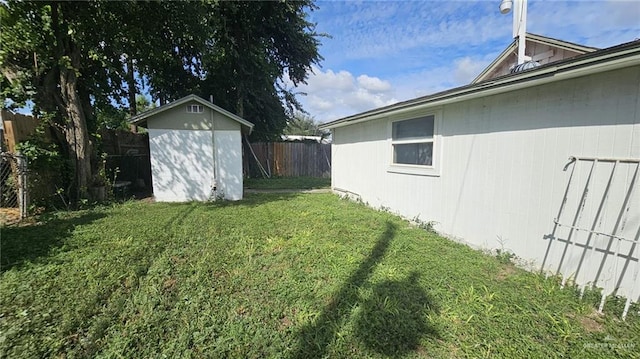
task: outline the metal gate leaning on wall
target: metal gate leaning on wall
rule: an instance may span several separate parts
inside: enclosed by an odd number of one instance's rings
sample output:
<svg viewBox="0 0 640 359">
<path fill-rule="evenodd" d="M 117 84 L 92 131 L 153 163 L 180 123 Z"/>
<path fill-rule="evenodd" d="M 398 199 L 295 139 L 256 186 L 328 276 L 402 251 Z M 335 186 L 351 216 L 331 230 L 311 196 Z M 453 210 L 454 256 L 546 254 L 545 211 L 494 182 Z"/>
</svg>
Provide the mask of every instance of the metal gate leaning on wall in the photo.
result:
<svg viewBox="0 0 640 359">
<path fill-rule="evenodd" d="M 611 294 L 627 297 L 622 317 L 626 317 L 632 301 L 640 301 L 640 284 L 638 276 L 640 267 L 640 159 L 620 158 L 571 157 L 564 169 L 569 173 L 563 199 L 555 219 L 551 233 L 544 237 L 549 241 L 541 269 L 546 272 L 561 275 L 563 286 L 569 281 L 579 285 L 583 295 L 586 287 L 603 288 L 599 309 L 601 313 L 605 303 L 606 297 Z"/>
<path fill-rule="evenodd" d="M 27 162 L 25 157 L 18 154 L 14 154 L 7 152 L 0 152 L 0 225 L 10 223 L 26 217 L 28 204 L 27 181 Z"/>
</svg>

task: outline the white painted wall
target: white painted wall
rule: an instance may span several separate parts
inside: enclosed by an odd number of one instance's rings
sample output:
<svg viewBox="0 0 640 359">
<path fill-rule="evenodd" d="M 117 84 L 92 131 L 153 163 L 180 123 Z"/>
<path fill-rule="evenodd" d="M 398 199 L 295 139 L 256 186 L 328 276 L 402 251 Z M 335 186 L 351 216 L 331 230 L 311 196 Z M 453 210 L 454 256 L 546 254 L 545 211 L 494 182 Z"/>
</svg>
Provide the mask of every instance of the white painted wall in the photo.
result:
<svg viewBox="0 0 640 359">
<path fill-rule="evenodd" d="M 199 201 L 206 201 L 212 196 L 214 155 L 211 130 L 181 130 L 159 129 L 148 129 L 150 146 L 153 188 L 155 199 L 162 202 L 177 202 L 194 200 Z"/>
<path fill-rule="evenodd" d="M 578 245 L 544 238 L 554 230 L 553 220 L 557 215 L 571 171 L 562 171 L 570 156 L 621 157 L 640 157 L 640 67 L 636 66 L 445 106 L 423 112 L 441 111 L 439 176 L 426 176 L 388 172 L 392 158 L 389 121 L 400 118 L 396 116 L 333 129 L 332 184 L 334 188 L 356 193 L 373 207 L 386 207 L 406 217 L 437 222 L 435 228 L 442 233 L 478 247 L 509 250 L 539 269 L 546 257 L 545 270 L 574 277 L 581 257 L 586 261 L 576 275 L 580 284 L 592 283 L 598 276 L 598 284 L 609 292 L 620 286 L 619 293 L 637 300 L 640 295 L 640 280 L 633 277 L 638 270 L 638 247 L 615 239 L 610 249 L 622 254 L 604 253 L 610 239 L 604 237 L 592 238 L 598 251 L 586 250 Z M 612 187 L 600 227 L 605 232 L 613 229 L 623 199 L 623 192 L 629 187 L 633 173 L 630 167 L 620 167 L 621 176 Z M 604 168 L 597 170 L 585 209 L 577 224 L 582 227 L 591 227 L 609 172 Z M 637 238 L 640 225 L 640 188 L 636 188 L 620 235 L 630 239 Z M 564 221 L 572 221 L 577 211 L 582 188 L 575 187 L 569 194 Z M 573 183 L 584 183 L 589 170 L 581 163 L 574 173 Z M 572 235 L 571 241 L 578 244 L 586 243 L 585 232 Z M 568 238 L 568 229 L 555 231 L 556 238 Z"/>
<path fill-rule="evenodd" d="M 215 135 L 214 139 L 216 150 L 217 169 L 218 181 L 217 181 L 219 193 L 223 195 L 225 199 L 232 200 L 238 200 L 242 199 L 243 191 L 242 156 L 241 133 L 237 131 L 214 131 Z"/>
</svg>

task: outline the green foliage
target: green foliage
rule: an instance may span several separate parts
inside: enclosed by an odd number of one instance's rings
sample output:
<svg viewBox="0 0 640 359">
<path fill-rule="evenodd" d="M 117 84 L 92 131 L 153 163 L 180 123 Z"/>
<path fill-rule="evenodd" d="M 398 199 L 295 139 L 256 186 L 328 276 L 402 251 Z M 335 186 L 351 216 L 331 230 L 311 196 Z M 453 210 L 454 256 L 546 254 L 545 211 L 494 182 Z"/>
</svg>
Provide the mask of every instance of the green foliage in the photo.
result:
<svg viewBox="0 0 640 359">
<path fill-rule="evenodd" d="M 327 137 L 330 133 L 327 131 L 323 131 L 319 129 L 320 123 L 316 121 L 313 117 L 308 115 L 301 112 L 296 112 L 292 118 L 287 122 L 287 126 L 284 131 L 284 134 L 291 135 L 301 135 L 316 136 Z"/>
<path fill-rule="evenodd" d="M 0 255 L 0 356 L 16 358 L 47 357 L 215 357 L 238 358 L 276 357 L 299 358 L 317 357 L 382 358 L 395 357 L 472 358 L 572 358 L 637 357 L 640 321 L 635 308 L 624 323 L 617 312 L 594 313 L 592 297 L 582 302 L 570 288 L 560 289 L 558 281 L 500 263 L 496 258 L 416 228 L 397 217 L 327 194 L 304 195 L 279 193 L 252 195 L 239 202 L 191 203 L 127 203 L 82 211 L 50 214 L 37 225 L 3 228 Z"/>
<path fill-rule="evenodd" d="M 156 104 L 155 103 L 150 101 L 146 96 L 140 94 L 136 96 L 136 107 L 138 112 L 141 113 L 155 108 Z"/>
<path fill-rule="evenodd" d="M 318 53 L 319 35 L 314 32 L 314 25 L 306 20 L 306 11 L 312 11 L 316 6 L 309 0 L 286 2 L 258 2 L 138 1 L 42 2 L 9 0 L 0 3 L 0 44 L 1 95 L 19 106 L 32 100 L 35 114 L 53 114 L 51 120 L 64 132 L 67 149 L 75 174 L 75 189 L 79 198 L 84 195 L 93 174 L 91 141 L 100 128 L 127 128 L 125 119 L 133 113 L 129 101 L 145 109 L 135 96 L 143 85 L 148 85 L 150 94 L 162 102 L 174 100 L 191 93 L 215 96 L 216 103 L 256 124 L 253 134 L 254 139 L 275 139 L 282 133 L 288 114 L 300 106 L 291 90 L 284 88 L 285 78 L 296 84 L 305 82 L 312 65 L 322 60 Z"/>
<path fill-rule="evenodd" d="M 287 2 L 264 1 L 260 2 L 216 2 L 207 9 L 209 23 L 213 30 L 211 34 L 212 44 L 203 60 L 203 64 L 206 74 L 201 90 L 203 97 L 214 96 L 215 103 L 247 119 L 256 125 L 252 135 L 252 139 L 265 141 L 278 139 L 286 125 L 287 118 L 292 117 L 294 110 L 302 109 L 292 91 L 283 85 L 286 77 L 295 85 L 305 82 L 312 64 L 317 64 L 322 59 L 318 52 L 320 34 L 315 33 L 315 25 L 306 20 L 306 12 L 316 8 L 311 0 Z"/>
<path fill-rule="evenodd" d="M 36 132 L 29 140 L 20 142 L 16 146 L 16 150 L 25 156 L 27 160 L 29 170 L 28 181 L 29 201 L 32 209 L 41 207 L 48 208 L 63 208 L 67 207 L 68 199 L 68 194 L 65 189 L 67 188 L 71 180 L 69 176 L 71 171 L 69 162 L 66 157 L 61 152 L 58 145 L 46 140 L 42 132 Z"/>
</svg>

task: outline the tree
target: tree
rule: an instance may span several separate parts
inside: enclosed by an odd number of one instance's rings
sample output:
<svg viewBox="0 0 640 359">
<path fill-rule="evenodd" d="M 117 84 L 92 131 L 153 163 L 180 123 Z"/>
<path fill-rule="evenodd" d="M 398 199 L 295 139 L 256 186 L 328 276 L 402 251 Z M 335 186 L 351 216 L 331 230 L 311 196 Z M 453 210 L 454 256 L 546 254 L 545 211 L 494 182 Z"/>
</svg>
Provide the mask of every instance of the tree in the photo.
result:
<svg viewBox="0 0 640 359">
<path fill-rule="evenodd" d="M 85 198 L 96 169 L 92 162 L 92 135 L 100 124 L 96 118 L 114 115 L 116 123 L 121 112 L 116 104 L 129 108 L 130 115 L 136 112 L 135 103 L 136 87 L 132 77 L 135 70 L 143 77 L 141 70 L 148 71 L 150 80 L 194 77 L 192 69 L 182 66 L 180 73 L 173 67 L 170 75 L 160 62 L 171 57 L 176 62 L 191 61 L 194 56 L 199 55 L 189 43 L 201 32 L 201 18 L 191 19 L 190 14 L 197 13 L 198 3 L 153 3 L 93 1 L 89 2 L 29 2 L 9 1 L 0 4 L 0 20 L 2 24 L 0 62 L 3 75 L 1 85 L 3 97 L 12 99 L 17 106 L 33 100 L 35 114 L 47 119 L 59 130 L 74 172 L 73 191 L 69 194 L 76 199 Z M 159 83 L 154 91 L 162 91 L 162 86 L 172 86 L 175 82 Z M 195 43 L 203 44 L 205 39 L 196 39 Z M 176 59 L 172 56 L 177 52 L 183 55 Z"/>
<path fill-rule="evenodd" d="M 290 2 L 135 2 L 92 1 L 88 2 L 25 2 L 9 0 L 0 4 L 1 42 L 0 67 L 3 75 L 0 85 L 3 97 L 12 99 L 17 106 L 33 100 L 35 113 L 50 120 L 59 130 L 74 169 L 74 198 L 86 198 L 94 170 L 91 134 L 108 122 L 103 119 L 126 108 L 129 117 L 138 112 L 135 101 L 140 80 L 149 85 L 151 95 L 162 103 L 193 93 L 215 96 L 217 104 L 256 123 L 256 138 L 269 138 L 280 134 L 286 123 L 286 115 L 300 106 L 291 90 L 283 88 L 284 79 L 289 78 L 295 85 L 305 81 L 313 63 L 320 62 L 317 35 L 305 17 L 305 11 L 316 8 L 310 0 Z"/>
<path fill-rule="evenodd" d="M 271 140 L 279 137 L 286 125 L 287 118 L 292 116 L 294 111 L 302 109 L 291 90 L 284 87 L 286 77 L 295 85 L 305 82 L 313 64 L 318 64 L 322 59 L 318 52 L 319 41 L 318 37 L 323 35 L 314 32 L 315 25 L 306 20 L 306 11 L 312 11 L 316 8 L 312 1 L 283 2 L 266 1 L 256 2 L 219 2 L 210 8 L 213 46 L 203 60 L 203 64 L 206 74 L 202 87 L 203 96 L 213 95 L 217 104 L 241 116 L 255 124 L 253 138 L 257 140 Z"/>
<path fill-rule="evenodd" d="M 307 114 L 300 112 L 296 112 L 293 117 L 287 122 L 287 126 L 284 130 L 284 134 L 291 135 L 299 135 L 316 136 L 327 137 L 330 133 L 326 131 L 319 130 L 320 123 L 316 121 L 313 117 Z"/>
<path fill-rule="evenodd" d="M 76 40 L 76 35 L 87 30 L 77 26 L 77 19 L 90 19 L 89 7 L 81 8 L 69 3 L 53 3 L 48 5 L 26 2 L 2 4 L 0 15 L 3 27 L 0 39 L 3 45 L 3 50 L 1 54 L 3 79 L 3 95 L 10 93 L 15 102 L 22 103 L 27 100 L 33 100 L 37 106 L 35 110 L 42 109 L 49 114 L 63 134 L 74 169 L 77 195 L 85 198 L 91 175 L 91 144 L 89 140 L 87 115 L 91 112 L 88 99 L 81 94 L 86 86 L 79 78 L 83 59 L 82 49 Z"/>
</svg>

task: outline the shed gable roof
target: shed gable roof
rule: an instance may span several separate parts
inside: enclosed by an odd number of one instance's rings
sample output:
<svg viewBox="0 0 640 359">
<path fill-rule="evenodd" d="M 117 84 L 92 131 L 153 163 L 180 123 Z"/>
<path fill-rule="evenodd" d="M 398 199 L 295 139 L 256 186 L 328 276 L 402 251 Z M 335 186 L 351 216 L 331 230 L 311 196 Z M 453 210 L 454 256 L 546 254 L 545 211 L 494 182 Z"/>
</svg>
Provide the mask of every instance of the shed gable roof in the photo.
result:
<svg viewBox="0 0 640 359">
<path fill-rule="evenodd" d="M 127 121 L 132 124 L 143 126 L 149 118 L 157 114 L 168 110 L 192 101 L 194 101 L 233 120 L 237 121 L 251 132 L 254 126 L 254 124 L 220 107 L 196 95 L 192 94 L 163 105 L 137 115 Z"/>
<path fill-rule="evenodd" d="M 595 51 L 564 60 L 551 63 L 517 73 L 505 75 L 500 77 L 451 89 L 360 113 L 323 124 L 319 129 L 330 129 L 382 118 L 394 114 L 425 108 L 430 108 L 480 97 L 493 95 L 544 84 L 632 66 L 640 66 L 640 39 L 630 42 Z"/>
</svg>

